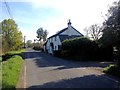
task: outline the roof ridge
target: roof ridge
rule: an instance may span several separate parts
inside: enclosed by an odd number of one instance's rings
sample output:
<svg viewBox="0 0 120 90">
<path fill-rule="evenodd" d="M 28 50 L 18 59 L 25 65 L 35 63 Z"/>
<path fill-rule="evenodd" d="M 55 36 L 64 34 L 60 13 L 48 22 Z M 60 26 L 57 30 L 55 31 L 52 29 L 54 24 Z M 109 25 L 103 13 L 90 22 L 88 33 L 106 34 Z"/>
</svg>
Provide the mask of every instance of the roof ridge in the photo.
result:
<svg viewBox="0 0 120 90">
<path fill-rule="evenodd" d="M 69 28 L 67 27 L 61 30 L 57 33 L 49 37 L 48 39 L 55 36 L 60 34 L 66 30 L 67 29 Z"/>
</svg>

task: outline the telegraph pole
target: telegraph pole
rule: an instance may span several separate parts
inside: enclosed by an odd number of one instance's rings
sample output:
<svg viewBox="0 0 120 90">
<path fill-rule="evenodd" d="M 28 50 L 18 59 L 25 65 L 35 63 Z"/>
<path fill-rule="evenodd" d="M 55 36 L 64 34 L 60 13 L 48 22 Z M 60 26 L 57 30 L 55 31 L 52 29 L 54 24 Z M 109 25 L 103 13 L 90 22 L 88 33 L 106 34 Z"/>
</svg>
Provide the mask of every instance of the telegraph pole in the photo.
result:
<svg viewBox="0 0 120 90">
<path fill-rule="evenodd" d="M 24 48 L 26 48 L 25 41 L 26 36 L 24 36 Z"/>
</svg>

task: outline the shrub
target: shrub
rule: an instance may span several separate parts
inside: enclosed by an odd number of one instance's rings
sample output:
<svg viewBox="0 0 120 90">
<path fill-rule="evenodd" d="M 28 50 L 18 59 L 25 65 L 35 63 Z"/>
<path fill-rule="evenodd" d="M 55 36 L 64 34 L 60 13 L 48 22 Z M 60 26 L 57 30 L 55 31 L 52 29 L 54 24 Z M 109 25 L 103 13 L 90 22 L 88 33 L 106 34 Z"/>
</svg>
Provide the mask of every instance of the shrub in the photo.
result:
<svg viewBox="0 0 120 90">
<path fill-rule="evenodd" d="M 53 51 L 54 56 L 60 57 L 61 55 L 61 51 L 57 50 L 55 51 Z"/>
<path fill-rule="evenodd" d="M 119 74 L 120 70 L 117 65 L 110 64 L 110 65 L 104 68 L 103 71 L 104 72 L 109 74 L 112 75 L 119 77 L 120 77 L 120 72 Z"/>
<path fill-rule="evenodd" d="M 42 50 L 43 49 L 40 45 L 39 43 L 35 43 L 33 49 L 36 50 Z"/>
<path fill-rule="evenodd" d="M 10 51 L 4 55 L 2 55 L 2 61 L 5 61 L 15 55 L 17 55 L 23 57 L 23 52 L 25 52 L 25 49 L 21 49 L 21 50 L 14 51 Z"/>
<path fill-rule="evenodd" d="M 33 47 L 34 50 L 42 50 L 42 48 L 38 47 Z"/>
<path fill-rule="evenodd" d="M 96 42 L 95 41 L 91 41 L 90 39 L 83 37 L 79 37 L 81 38 L 76 38 L 63 41 L 62 46 L 62 55 L 65 56 L 79 57 L 82 58 L 89 59 L 94 57 L 94 59 L 96 55 L 97 56 L 96 54 L 98 53 L 96 53 L 98 49 L 98 46 Z"/>
</svg>

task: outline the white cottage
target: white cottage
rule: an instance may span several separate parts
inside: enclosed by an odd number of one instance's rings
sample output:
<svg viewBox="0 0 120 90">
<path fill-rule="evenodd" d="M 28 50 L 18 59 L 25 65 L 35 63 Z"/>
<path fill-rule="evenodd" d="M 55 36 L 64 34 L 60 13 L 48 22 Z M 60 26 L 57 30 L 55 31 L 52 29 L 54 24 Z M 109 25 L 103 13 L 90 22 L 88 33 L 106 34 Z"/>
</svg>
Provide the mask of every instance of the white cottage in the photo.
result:
<svg viewBox="0 0 120 90">
<path fill-rule="evenodd" d="M 53 35 L 47 39 L 46 43 L 44 45 L 44 50 L 50 54 L 53 54 L 53 51 L 56 51 L 61 49 L 62 40 L 63 42 L 64 40 L 74 38 L 84 36 L 82 34 L 73 27 L 72 28 L 71 23 L 69 19 L 68 26 L 68 27 L 60 31 L 54 35 Z"/>
</svg>

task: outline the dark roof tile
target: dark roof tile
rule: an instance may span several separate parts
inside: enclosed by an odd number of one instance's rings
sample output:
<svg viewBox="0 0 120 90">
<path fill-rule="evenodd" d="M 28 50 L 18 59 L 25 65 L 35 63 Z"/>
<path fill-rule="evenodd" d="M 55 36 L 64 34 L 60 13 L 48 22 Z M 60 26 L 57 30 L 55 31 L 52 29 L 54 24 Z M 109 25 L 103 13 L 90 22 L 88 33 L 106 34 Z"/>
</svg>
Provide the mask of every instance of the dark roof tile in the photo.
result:
<svg viewBox="0 0 120 90">
<path fill-rule="evenodd" d="M 55 34 L 49 37 L 48 39 L 61 34 L 63 32 L 68 29 L 68 27 L 63 29 L 62 30 Z M 77 31 L 80 35 L 77 36 L 83 36 L 83 34 L 82 34 L 77 30 L 73 27 L 71 26 L 73 29 Z M 71 36 L 75 36 L 77 35 L 73 35 Z M 66 36 L 68 36 L 67 34 Z M 65 35 L 64 34 L 64 36 L 65 36 Z"/>
</svg>

